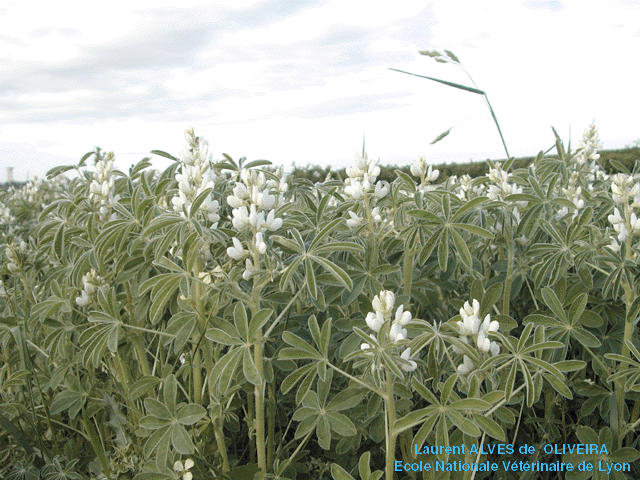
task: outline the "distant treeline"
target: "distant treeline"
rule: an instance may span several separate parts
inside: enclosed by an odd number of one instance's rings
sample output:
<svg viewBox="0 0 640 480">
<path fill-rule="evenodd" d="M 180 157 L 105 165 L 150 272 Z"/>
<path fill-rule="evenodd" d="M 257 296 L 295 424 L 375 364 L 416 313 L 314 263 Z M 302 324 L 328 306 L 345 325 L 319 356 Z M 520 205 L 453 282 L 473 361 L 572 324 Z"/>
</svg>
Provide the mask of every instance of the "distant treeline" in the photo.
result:
<svg viewBox="0 0 640 480">
<path fill-rule="evenodd" d="M 640 162 L 640 147 L 636 147 L 618 150 L 603 150 L 599 151 L 600 156 L 599 163 L 609 173 L 616 173 L 620 170 L 609 161 L 612 160 L 621 164 L 631 172 L 634 172 L 636 162 Z M 434 164 L 433 168 L 439 170 L 440 174 L 436 183 L 440 183 L 453 175 L 460 176 L 467 174 L 473 178 L 484 175 L 489 173 L 489 165 L 485 160 L 465 163 Z M 291 178 L 305 178 L 315 183 L 325 181 L 327 177 L 344 179 L 347 177 L 345 169 L 334 170 L 329 166 L 325 167 L 315 166 L 294 167 Z M 396 177 L 395 170 L 399 170 L 410 175 L 410 165 L 398 166 L 380 165 L 381 172 L 377 179 L 392 182 Z M 526 168 L 537 157 L 525 157 L 514 160 L 513 169 Z M 27 182 L 14 182 L 10 184 L 6 183 L 0 183 L 0 190 L 6 190 L 10 185 L 18 189 Z M 635 173 L 640 173 L 640 169 Z"/>
<path fill-rule="evenodd" d="M 599 162 L 608 173 L 615 173 L 620 170 L 609 161 L 615 161 L 625 166 L 630 172 L 634 171 L 636 161 L 640 161 L 640 147 L 622 149 L 620 150 L 599 150 L 600 157 Z M 460 176 L 467 174 L 473 178 L 484 175 L 489 173 L 489 165 L 485 160 L 466 163 L 433 164 L 433 168 L 439 170 L 440 175 L 436 183 L 439 183 L 454 175 Z M 347 175 L 344 169 L 335 170 L 330 167 L 308 166 L 306 167 L 295 167 L 292 173 L 293 178 L 305 178 L 315 183 L 323 181 L 328 177 L 345 179 Z M 410 175 L 410 165 L 400 166 L 380 165 L 381 172 L 377 180 L 393 181 L 396 177 L 395 170 L 399 170 Z M 525 168 L 534 161 L 536 157 L 523 157 L 514 160 L 512 169 Z"/>
</svg>

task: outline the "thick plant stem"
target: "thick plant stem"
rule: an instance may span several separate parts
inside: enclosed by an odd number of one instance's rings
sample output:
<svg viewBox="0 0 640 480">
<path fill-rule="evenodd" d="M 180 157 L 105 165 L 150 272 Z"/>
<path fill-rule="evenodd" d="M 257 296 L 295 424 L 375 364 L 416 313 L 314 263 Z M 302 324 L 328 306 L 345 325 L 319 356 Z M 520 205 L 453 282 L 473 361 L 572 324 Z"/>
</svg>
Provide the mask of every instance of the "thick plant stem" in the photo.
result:
<svg viewBox="0 0 640 480">
<path fill-rule="evenodd" d="M 403 295 L 410 295 L 411 291 L 412 278 L 413 268 L 413 252 L 406 252 L 403 258 L 402 275 L 403 273 Z"/>
<path fill-rule="evenodd" d="M 202 403 L 202 387 L 203 383 L 202 370 L 200 350 L 197 350 L 194 354 L 192 363 L 193 383 L 193 403 L 200 404 Z"/>
<path fill-rule="evenodd" d="M 274 383 L 270 383 L 268 387 L 269 396 L 267 408 L 267 426 L 266 457 L 268 471 L 272 471 L 275 453 L 274 442 L 275 444 L 275 428 L 276 406 L 276 388 Z"/>
<path fill-rule="evenodd" d="M 256 441 L 256 445 L 258 466 L 261 470 L 259 477 L 260 480 L 264 480 L 267 471 L 267 467 L 265 441 L 264 397 L 265 382 L 264 381 L 262 343 L 254 345 L 254 358 L 258 373 L 261 383 L 254 388 L 255 404 L 255 419 Z"/>
<path fill-rule="evenodd" d="M 507 262 L 508 262 L 507 269 L 504 286 L 502 308 L 500 313 L 504 315 L 509 315 L 510 306 L 511 284 L 513 274 L 514 264 L 514 242 L 513 238 L 509 238 L 507 242 L 508 243 Z"/>
<path fill-rule="evenodd" d="M 222 421 L 221 417 L 214 420 L 214 431 L 218 450 L 222 458 L 223 466 L 223 473 L 229 473 L 230 468 L 224 436 L 223 429 L 221 425 Z"/>
<path fill-rule="evenodd" d="M 393 480 L 394 476 L 394 469 L 396 440 L 398 433 L 395 431 L 396 417 L 395 405 L 393 393 L 393 377 L 390 371 L 386 368 L 386 394 L 384 398 L 385 402 L 386 418 L 386 451 L 385 474 L 385 480 Z"/>
<path fill-rule="evenodd" d="M 622 447 L 623 439 L 624 435 L 623 426 L 625 422 L 624 415 L 625 404 L 626 398 L 623 380 L 620 379 L 615 382 L 615 390 L 617 413 L 617 425 L 612 429 L 614 434 L 614 441 L 618 448 Z M 631 341 L 634 328 L 633 319 L 628 318 L 634 298 L 634 293 L 630 285 L 626 281 L 622 284 L 624 291 L 624 299 L 626 308 L 624 337 L 622 347 L 621 355 L 628 358 L 630 355 L 629 349 L 626 344 L 627 340 Z M 620 368 L 624 367 L 621 363 Z M 631 243 L 627 242 L 628 246 Z M 630 257 L 632 255 L 628 252 Z"/>
</svg>

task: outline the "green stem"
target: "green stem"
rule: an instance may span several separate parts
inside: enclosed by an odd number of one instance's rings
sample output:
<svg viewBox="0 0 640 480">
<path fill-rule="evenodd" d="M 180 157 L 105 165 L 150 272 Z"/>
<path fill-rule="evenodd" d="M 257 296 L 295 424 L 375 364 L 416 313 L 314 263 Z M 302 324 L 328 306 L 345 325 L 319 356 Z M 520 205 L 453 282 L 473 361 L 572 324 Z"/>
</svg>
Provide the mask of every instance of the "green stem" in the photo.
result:
<svg viewBox="0 0 640 480">
<path fill-rule="evenodd" d="M 511 235 L 507 240 L 508 256 L 507 260 L 508 262 L 507 269 L 504 286 L 502 309 L 501 314 L 505 315 L 509 315 L 510 307 L 511 284 L 511 280 L 513 275 L 514 263 L 514 241 Z"/>
<path fill-rule="evenodd" d="M 276 407 L 275 409 L 276 401 L 276 388 L 273 382 L 268 385 L 269 398 L 267 406 L 267 441 L 266 439 L 267 459 L 266 457 L 268 471 L 272 471 L 273 467 L 275 452 L 275 427 Z"/>
<path fill-rule="evenodd" d="M 411 291 L 412 280 L 413 266 L 413 262 L 414 252 L 405 252 L 403 259 L 402 274 L 403 272 L 403 295 L 410 295 Z"/>
<path fill-rule="evenodd" d="M 384 398 L 387 394 L 385 392 L 372 385 L 365 382 L 349 374 L 338 367 L 335 366 L 329 362 L 327 362 L 327 365 L 344 376 L 355 382 L 368 389 L 379 396 Z"/>
<path fill-rule="evenodd" d="M 229 472 L 230 468 L 224 434 L 223 429 L 221 425 L 222 421 L 222 418 L 218 418 L 214 420 L 214 432 L 217 446 L 223 462 L 222 470 L 225 474 Z"/>
<path fill-rule="evenodd" d="M 267 470 L 265 439 L 264 397 L 265 384 L 264 380 L 263 363 L 263 343 L 254 344 L 254 359 L 260 380 L 260 384 L 255 386 L 254 390 L 255 402 L 255 418 L 256 440 L 256 445 L 258 466 L 261 470 L 259 477 L 260 480 L 264 480 Z"/>
<path fill-rule="evenodd" d="M 394 472 L 394 468 L 397 433 L 395 428 L 396 420 L 396 414 L 393 390 L 393 377 L 388 368 L 385 368 L 386 378 L 386 394 L 384 395 L 386 415 L 386 453 L 385 476 L 385 480 L 393 480 Z"/>
<path fill-rule="evenodd" d="M 623 425 L 625 421 L 624 417 L 624 413 L 626 398 L 623 379 L 618 379 L 615 383 L 615 390 L 617 413 L 617 421 L 615 426 L 612 426 L 612 432 L 614 435 L 614 441 L 619 449 L 622 445 L 624 435 L 623 430 Z M 626 308 L 624 337 L 622 347 L 621 355 L 628 358 L 631 356 L 627 345 L 627 341 L 631 341 L 634 328 L 633 319 L 628 318 L 634 298 L 632 287 L 627 282 L 623 282 L 624 298 Z M 627 258 L 631 258 L 630 241 L 627 241 Z M 620 364 L 619 368 L 622 369 L 624 365 Z"/>
</svg>

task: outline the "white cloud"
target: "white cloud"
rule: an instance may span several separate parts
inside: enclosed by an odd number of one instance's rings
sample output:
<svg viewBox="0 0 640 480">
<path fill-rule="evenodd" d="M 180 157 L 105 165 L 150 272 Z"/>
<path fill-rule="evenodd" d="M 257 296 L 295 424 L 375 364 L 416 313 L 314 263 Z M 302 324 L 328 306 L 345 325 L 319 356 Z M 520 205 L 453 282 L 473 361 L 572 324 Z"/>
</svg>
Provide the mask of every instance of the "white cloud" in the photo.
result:
<svg viewBox="0 0 640 480">
<path fill-rule="evenodd" d="M 96 145 L 114 152 L 125 167 L 155 148 L 177 153 L 183 142 L 182 132 L 189 123 L 212 143 L 212 151 L 270 159 L 283 163 L 348 163 L 366 131 L 368 152 L 383 162 L 408 162 L 421 153 L 435 161 L 501 156 L 501 142 L 481 97 L 426 80 L 389 71 L 388 66 L 469 85 L 470 81 L 461 70 L 416 54 L 419 49 L 447 48 L 455 52 L 480 86 L 488 92 L 512 153 L 533 154 L 553 143 L 550 126 L 575 140 L 593 118 L 600 127 L 605 148 L 619 147 L 638 137 L 636 115 L 640 107 L 637 85 L 640 53 L 640 3 L 629 1 L 570 0 L 469 2 L 460 0 L 411 1 L 364 4 L 354 0 L 303 2 L 281 2 L 273 0 L 219 0 L 209 5 L 193 2 L 148 1 L 104 4 L 75 3 L 67 9 L 51 3 L 36 9 L 25 3 L 0 7 L 3 23 L 0 46 L 3 75 L 0 79 L 0 156 L 40 174 L 66 157 L 73 163 Z M 427 145 L 436 135 L 457 124 L 448 138 L 433 146 Z"/>
</svg>

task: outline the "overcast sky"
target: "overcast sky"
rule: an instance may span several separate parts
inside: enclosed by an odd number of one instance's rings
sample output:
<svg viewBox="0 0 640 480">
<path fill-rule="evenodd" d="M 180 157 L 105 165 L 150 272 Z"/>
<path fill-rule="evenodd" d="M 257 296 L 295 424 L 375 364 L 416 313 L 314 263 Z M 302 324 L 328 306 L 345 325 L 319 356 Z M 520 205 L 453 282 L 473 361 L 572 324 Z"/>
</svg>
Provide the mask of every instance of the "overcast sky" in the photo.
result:
<svg viewBox="0 0 640 480">
<path fill-rule="evenodd" d="M 6 179 L 6 166 L 14 166 L 14 180 L 43 175 L 51 166 L 76 162 L 95 146 L 115 152 L 118 167 L 125 169 L 157 148 L 177 155 L 184 144 L 183 131 L 189 125 L 208 140 L 215 159 L 226 153 L 234 157 L 265 158 L 283 166 L 315 164 L 349 166 L 365 135 L 367 152 L 384 164 L 407 164 L 423 154 L 433 163 L 504 158 L 501 140 L 481 96 L 392 71 L 390 67 L 470 85 L 462 69 L 417 54 L 422 49 L 453 50 L 481 89 L 486 91 L 498 117 L 511 155 L 533 155 L 554 143 L 551 125 L 575 147 L 585 127 L 595 119 L 605 148 L 620 148 L 640 137 L 640 0 L 497 0 L 478 2 L 452 0 L 375 2 L 340 0 L 217 0 L 203 6 L 190 1 L 67 2 L 0 2 L 0 182 Z M 440 133 L 457 124 L 449 136 L 434 146 L 428 144 Z M 160 169 L 169 164 L 158 159 Z"/>
</svg>

